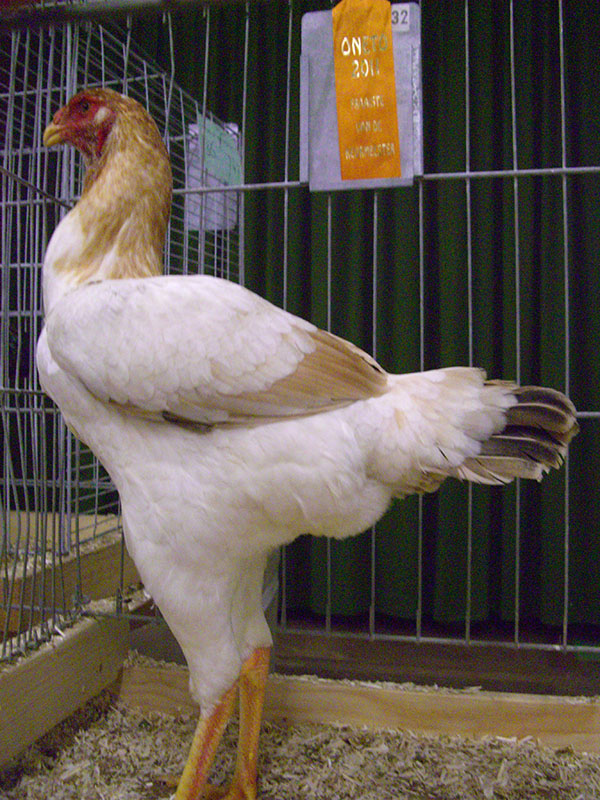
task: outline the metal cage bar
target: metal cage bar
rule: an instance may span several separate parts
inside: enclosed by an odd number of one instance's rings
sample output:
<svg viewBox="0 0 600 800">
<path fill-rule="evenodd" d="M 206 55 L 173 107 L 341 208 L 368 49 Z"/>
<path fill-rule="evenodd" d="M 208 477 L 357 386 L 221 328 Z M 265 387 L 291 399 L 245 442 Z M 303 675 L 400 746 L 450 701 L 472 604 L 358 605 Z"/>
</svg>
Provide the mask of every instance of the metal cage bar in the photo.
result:
<svg viewBox="0 0 600 800">
<path fill-rule="evenodd" d="M 112 28 L 68 23 L 64 28 L 17 30 L 2 35 L 10 48 L 10 71 L 4 76 L 8 90 L 0 84 L 1 99 L 6 99 L 0 118 L 12 137 L 2 151 L 2 374 L 2 427 L 5 440 L 16 441 L 14 451 L 3 451 L 1 571 L 4 604 L 18 612 L 18 638 L 8 645 L 8 615 L 4 623 L 2 658 L 24 650 L 65 623 L 84 598 L 66 598 L 61 587 L 63 558 L 94 536 L 102 517 L 110 511 L 118 527 L 110 483 L 101 466 L 76 444 L 39 391 L 31 349 L 27 361 L 28 380 L 12 386 L 7 365 L 11 324 L 22 323 L 35 342 L 41 326 L 39 267 L 43 245 L 59 217 L 78 195 L 82 170 L 77 158 L 64 154 L 48 156 L 39 145 L 44 122 L 80 83 L 102 83 L 135 95 L 149 107 L 171 148 L 175 181 L 173 221 L 167 238 L 167 269 L 172 272 L 206 271 L 244 282 L 244 198 L 248 193 L 265 192 L 281 193 L 283 213 L 283 306 L 287 306 L 289 293 L 290 199 L 306 185 L 290 174 L 291 118 L 293 114 L 291 45 L 298 7 L 290 0 L 281 9 L 287 15 L 286 98 L 283 138 L 285 150 L 284 173 L 280 181 L 210 185 L 196 179 L 205 172 L 203 147 L 195 175 L 194 142 L 189 126 L 197 126 L 197 140 L 206 143 L 207 122 L 223 125 L 209 113 L 207 88 L 211 37 L 211 8 L 205 9 L 203 46 L 204 68 L 201 102 L 194 101 L 174 84 L 173 76 L 136 52 L 128 23 L 116 33 Z M 466 133 L 464 170 L 424 174 L 418 182 L 419 296 L 420 367 L 425 368 L 425 343 L 428 335 L 425 307 L 426 280 L 425 225 L 428 185 L 457 180 L 464 188 L 468 254 L 466 269 L 468 359 L 473 363 L 473 311 L 472 194 L 474 182 L 486 179 L 511 182 L 514 226 L 516 337 L 516 379 L 521 377 L 521 316 L 520 187 L 524 178 L 555 176 L 561 183 L 565 306 L 564 310 L 566 390 L 570 389 L 570 244 L 569 240 L 570 180 L 578 175 L 599 176 L 600 165 L 579 165 L 567 163 L 564 6 L 561 0 L 557 4 L 561 122 L 561 164 L 521 169 L 517 132 L 517 64 L 515 54 L 514 1 L 509 6 L 509 39 L 512 163 L 509 169 L 472 169 L 470 148 L 473 135 L 470 104 L 470 7 L 467 0 L 464 8 Z M 424 502 L 418 504 L 416 613 L 413 633 L 390 633 L 380 626 L 376 609 L 377 533 L 370 533 L 370 603 L 367 629 L 338 630 L 332 612 L 332 551 L 328 540 L 325 554 L 326 608 L 322 624 L 315 629 L 316 635 L 368 637 L 372 639 L 546 649 L 556 649 L 554 644 L 527 640 L 523 635 L 521 605 L 521 490 L 517 484 L 515 501 L 514 624 L 510 641 L 473 636 L 472 625 L 473 499 L 468 490 L 467 564 L 464 635 L 437 636 L 424 629 Z M 570 510 L 569 465 L 567 460 L 565 478 L 561 649 L 571 652 L 600 652 L 600 647 L 575 644 L 570 637 Z M 337 221 L 331 194 L 326 198 L 326 328 L 332 328 L 332 240 Z M 376 356 L 378 267 L 377 246 L 381 244 L 379 196 L 373 193 L 372 350 Z M 244 174 L 246 124 L 251 26 L 257 24 L 245 2 L 244 69 L 242 92 L 242 136 L 238 140 Z M 285 586 L 287 575 L 285 550 L 281 555 L 280 624 L 284 630 L 297 630 L 288 609 Z M 18 563 L 9 559 L 16 550 L 23 553 L 23 569 L 34 564 L 32 588 L 29 599 L 23 583 L 16 592 Z M 236 223 L 217 234 L 206 223 L 232 200 Z M 22 253 L 13 265 L 5 231 L 15 228 L 23 242 Z M 27 277 L 27 287 L 19 284 L 17 307 L 9 307 L 10 283 L 15 272 Z M 18 477 L 19 465 L 26 461 L 31 451 L 32 473 L 26 478 Z M 49 64 L 47 78 L 28 61 L 34 57 Z M 583 409 L 580 419 L 600 419 L 600 409 Z M 86 528 L 77 509 L 87 505 L 92 509 Z M 23 515 L 11 522 L 10 509 L 19 502 Z M 24 130 L 37 131 L 37 139 L 26 141 Z M 172 30 L 167 16 L 168 31 L 173 59 Z M 55 453 L 48 453 L 48 441 L 56 442 Z M 175 118 L 182 123 L 174 129 L 167 122 Z M 28 86 L 25 76 L 34 74 L 34 82 Z M 47 563 L 49 572 L 37 568 Z M 18 348 L 28 343 L 21 337 Z"/>
<path fill-rule="evenodd" d="M 173 68 L 169 74 L 141 54 L 132 43 L 130 23 L 120 26 L 73 25 L 35 30 L 13 30 L 0 36 L 0 47 L 10 55 L 0 73 L 0 114 L 7 134 L 1 144 L 2 296 L 0 310 L 2 361 L 0 393 L 3 440 L 2 471 L 0 478 L 0 629 L 2 633 L 0 659 L 6 659 L 36 646 L 77 616 L 87 598 L 81 570 L 82 551 L 98 539 L 121 534 L 117 496 L 107 474 L 88 449 L 73 438 L 56 410 L 41 393 L 34 362 L 34 348 L 42 326 L 40 271 L 45 246 L 61 215 L 72 206 L 80 191 L 83 170 L 80 158 L 70 148 L 47 152 L 42 146 L 41 135 L 52 114 L 81 85 L 106 85 L 136 97 L 150 109 L 170 149 L 176 197 L 166 243 L 166 269 L 183 273 L 200 260 L 205 271 L 235 279 L 239 277 L 241 220 L 238 203 L 216 190 L 223 181 L 204 160 L 209 130 L 215 142 L 227 141 L 233 152 L 239 150 L 240 137 L 207 110 L 173 84 Z M 121 539 L 121 556 L 112 592 L 118 600 L 123 595 L 124 547 Z M 66 576 L 67 565 L 75 558 L 74 586 Z M 173 50 L 170 17 L 164 20 Z M 187 190 L 200 186 L 210 190 L 200 193 Z M 205 45 L 209 47 L 208 24 Z"/>
</svg>

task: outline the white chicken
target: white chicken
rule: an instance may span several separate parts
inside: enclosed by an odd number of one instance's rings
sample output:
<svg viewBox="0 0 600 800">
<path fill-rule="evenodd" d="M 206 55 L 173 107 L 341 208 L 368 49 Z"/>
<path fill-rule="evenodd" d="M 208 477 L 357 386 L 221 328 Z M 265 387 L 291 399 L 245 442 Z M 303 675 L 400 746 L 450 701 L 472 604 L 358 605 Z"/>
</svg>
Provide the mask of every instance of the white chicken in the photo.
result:
<svg viewBox="0 0 600 800">
<path fill-rule="evenodd" d="M 71 430 L 98 455 L 120 493 L 127 546 L 144 581 L 178 640 L 189 664 L 191 689 L 201 708 L 200 720 L 176 796 L 177 800 L 224 796 L 232 800 L 256 798 L 258 740 L 271 640 L 261 605 L 262 579 L 268 552 L 304 533 L 342 538 L 361 532 L 377 521 L 395 497 L 436 489 L 447 476 L 487 483 L 505 483 L 517 476 L 538 479 L 551 467 L 557 467 L 577 426 L 571 401 L 556 391 L 488 381 L 480 369 L 450 368 L 416 374 L 390 375 L 360 349 L 274 306 L 240 286 L 208 276 L 162 276 L 162 253 L 172 194 L 169 158 L 153 120 L 138 103 L 106 88 L 81 91 L 56 115 L 43 134 L 46 146 L 69 142 L 85 155 L 87 170 L 82 197 L 57 227 L 49 243 L 43 267 L 45 326 L 38 343 L 37 360 L 41 383 L 60 408 Z M 207 784 L 213 756 L 239 694 L 240 718 L 238 757 L 231 785 L 225 790 Z"/>
</svg>

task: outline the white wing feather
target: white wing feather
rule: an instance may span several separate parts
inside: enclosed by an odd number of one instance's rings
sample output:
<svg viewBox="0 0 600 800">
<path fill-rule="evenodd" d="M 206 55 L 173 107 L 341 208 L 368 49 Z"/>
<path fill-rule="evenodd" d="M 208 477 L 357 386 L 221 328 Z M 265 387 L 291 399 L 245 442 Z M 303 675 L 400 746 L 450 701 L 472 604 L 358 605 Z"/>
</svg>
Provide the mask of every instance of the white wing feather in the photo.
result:
<svg viewBox="0 0 600 800">
<path fill-rule="evenodd" d="M 236 284 L 207 276 L 163 276 L 148 279 L 112 280 L 88 284 L 69 292 L 54 305 L 46 321 L 49 350 L 60 367 L 80 380 L 90 392 L 105 403 L 114 402 L 128 411 L 199 424 L 236 423 L 307 414 L 385 392 L 388 378 L 373 360 L 359 349 L 274 306 Z"/>
</svg>

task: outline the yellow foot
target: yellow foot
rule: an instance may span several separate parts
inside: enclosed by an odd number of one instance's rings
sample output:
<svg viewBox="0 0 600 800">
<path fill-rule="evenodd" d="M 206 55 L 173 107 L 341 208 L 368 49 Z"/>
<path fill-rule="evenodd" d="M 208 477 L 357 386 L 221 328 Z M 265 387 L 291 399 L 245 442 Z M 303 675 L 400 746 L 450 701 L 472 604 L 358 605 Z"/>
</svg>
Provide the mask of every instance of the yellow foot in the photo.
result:
<svg viewBox="0 0 600 800">
<path fill-rule="evenodd" d="M 256 800 L 257 794 L 255 786 L 243 786 L 239 785 L 227 787 L 225 786 L 219 786 L 208 783 L 203 789 L 202 800 Z M 155 777 L 153 783 L 156 788 L 164 787 L 168 790 L 177 788 L 180 779 L 178 775 L 160 774 Z"/>
<path fill-rule="evenodd" d="M 247 786 L 233 785 L 229 788 L 207 784 L 204 791 L 204 800 L 256 800 L 257 795 L 255 786 Z"/>
</svg>

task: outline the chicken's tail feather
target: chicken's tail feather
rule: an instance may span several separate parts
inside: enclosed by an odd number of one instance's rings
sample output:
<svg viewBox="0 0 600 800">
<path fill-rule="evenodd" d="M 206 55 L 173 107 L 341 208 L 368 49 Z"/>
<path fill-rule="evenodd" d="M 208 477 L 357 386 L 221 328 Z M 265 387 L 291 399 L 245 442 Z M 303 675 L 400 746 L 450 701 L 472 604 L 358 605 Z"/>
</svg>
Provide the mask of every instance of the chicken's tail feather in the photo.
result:
<svg viewBox="0 0 600 800">
<path fill-rule="evenodd" d="M 506 427 L 482 443 L 481 451 L 477 456 L 466 459 L 455 471 L 455 477 L 480 483 L 499 484 L 507 483 L 518 477 L 539 480 L 552 468 L 558 468 L 562 463 L 569 442 L 578 430 L 575 407 L 566 396 L 556 390 L 531 386 L 513 388 L 512 392 L 517 402 L 506 411 Z"/>
</svg>

